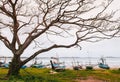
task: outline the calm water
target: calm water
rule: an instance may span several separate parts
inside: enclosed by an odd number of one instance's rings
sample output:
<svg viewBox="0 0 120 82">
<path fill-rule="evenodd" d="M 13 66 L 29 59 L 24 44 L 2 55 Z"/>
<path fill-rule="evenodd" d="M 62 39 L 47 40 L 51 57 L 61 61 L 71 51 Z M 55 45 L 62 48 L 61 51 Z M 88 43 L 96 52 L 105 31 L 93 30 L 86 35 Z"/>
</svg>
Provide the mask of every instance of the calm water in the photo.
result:
<svg viewBox="0 0 120 82">
<path fill-rule="evenodd" d="M 100 63 L 100 58 L 98 57 L 61 57 L 60 56 L 59 61 L 64 63 L 66 67 L 70 67 L 74 65 L 79 65 L 77 64 L 81 65 L 86 66 L 84 65 L 90 64 L 94 65 L 96 68 L 99 61 Z M 109 57 L 105 58 L 106 60 L 106 62 L 109 66 L 114 68 L 115 67 L 119 68 L 120 66 L 120 57 Z M 40 57 L 36 59 L 37 63 L 40 63 L 41 62 L 46 65 L 49 64 L 50 64 L 50 59 L 52 58 L 48 57 Z M 11 61 L 11 58 L 0 58 L 0 61 L 5 61 L 7 63 Z M 32 60 L 25 65 L 29 66 L 35 62 L 35 59 Z M 22 58 L 23 60 L 26 58 Z"/>
</svg>

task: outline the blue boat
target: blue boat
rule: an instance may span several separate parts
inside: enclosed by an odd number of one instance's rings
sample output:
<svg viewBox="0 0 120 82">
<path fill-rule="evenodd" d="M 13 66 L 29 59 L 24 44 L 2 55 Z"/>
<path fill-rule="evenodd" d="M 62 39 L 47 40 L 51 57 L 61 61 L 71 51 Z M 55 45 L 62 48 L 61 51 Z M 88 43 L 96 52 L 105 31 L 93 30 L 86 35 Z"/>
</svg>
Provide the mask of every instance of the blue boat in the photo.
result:
<svg viewBox="0 0 120 82">
<path fill-rule="evenodd" d="M 24 69 L 27 68 L 27 67 L 28 66 L 24 65 L 20 68 Z"/>
<path fill-rule="evenodd" d="M 9 67 L 11 63 L 12 62 L 6 63 L 6 58 L 8 57 L 2 57 L 5 58 L 4 62 L 0 62 L 0 67 L 5 68 L 9 68 Z M 28 66 L 24 65 L 20 67 L 23 69 L 28 68 L 26 67 Z"/>
<path fill-rule="evenodd" d="M 9 68 L 9 65 L 11 64 L 5 63 L 4 63 L 0 65 L 0 67 L 5 68 Z M 24 69 L 27 68 L 27 67 L 28 66 L 24 65 L 20 68 Z"/>
<path fill-rule="evenodd" d="M 42 61 L 39 63 L 37 63 L 37 58 L 35 58 L 35 60 L 34 64 L 31 65 L 31 67 L 36 68 L 45 68 L 45 65 L 43 65 Z"/>
<path fill-rule="evenodd" d="M 64 63 L 60 62 L 59 63 L 59 58 L 53 57 L 52 56 L 50 61 L 52 69 L 56 71 L 61 71 L 65 70 L 66 65 L 65 67 Z"/>
<path fill-rule="evenodd" d="M 50 60 L 51 66 L 53 70 L 57 71 L 61 71 L 65 70 L 65 65 L 61 65 L 60 63 L 52 63 L 54 62 Z"/>
<path fill-rule="evenodd" d="M 101 57 L 103 58 L 100 58 L 101 62 L 98 63 L 98 66 L 101 68 L 105 69 L 109 69 L 111 68 L 107 65 L 109 64 L 106 64 L 105 58 Z"/>
<path fill-rule="evenodd" d="M 34 61 L 34 63 L 29 67 L 36 68 L 45 68 L 45 64 L 44 66 L 42 61 L 39 63 L 37 62 L 38 58 L 36 57 Z"/>
<path fill-rule="evenodd" d="M 99 63 L 99 67 L 105 69 L 110 69 L 110 68 L 107 64 Z"/>
<path fill-rule="evenodd" d="M 5 63 L 4 63 L 0 65 L 2 66 L 1 67 L 5 68 L 9 68 L 9 64 Z"/>
<path fill-rule="evenodd" d="M 3 62 L 0 62 L 0 67 L 5 68 L 9 68 L 9 63 L 6 63 L 6 57 L 1 57 L 5 59 L 4 60 Z"/>
<path fill-rule="evenodd" d="M 53 66 L 57 69 L 65 69 L 65 65 L 62 65 L 58 63 L 57 64 L 53 64 Z"/>
<path fill-rule="evenodd" d="M 31 65 L 31 67 L 36 68 L 44 68 L 45 66 L 46 65 L 38 64 L 35 64 Z"/>
</svg>

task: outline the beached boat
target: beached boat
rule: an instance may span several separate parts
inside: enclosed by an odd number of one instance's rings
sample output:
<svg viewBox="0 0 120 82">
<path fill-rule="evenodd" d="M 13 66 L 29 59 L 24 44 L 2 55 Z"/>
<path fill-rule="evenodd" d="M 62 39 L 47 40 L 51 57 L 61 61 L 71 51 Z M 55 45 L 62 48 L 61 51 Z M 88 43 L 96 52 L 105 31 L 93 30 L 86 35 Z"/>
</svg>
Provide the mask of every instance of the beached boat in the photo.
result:
<svg viewBox="0 0 120 82">
<path fill-rule="evenodd" d="M 50 64 L 51 62 L 51 66 L 53 70 L 58 71 L 65 70 L 65 66 L 64 63 L 60 62 L 59 63 L 59 58 L 53 57 L 51 57 Z"/>
<path fill-rule="evenodd" d="M 102 57 L 102 58 L 99 59 L 102 61 L 98 63 L 98 66 L 101 68 L 105 69 L 109 69 L 111 68 L 107 65 L 109 64 L 106 64 L 106 59 Z"/>
<path fill-rule="evenodd" d="M 91 60 L 89 60 L 89 64 L 86 64 L 85 66 L 87 71 L 88 70 L 92 70 L 95 65 L 91 64 Z"/>
<path fill-rule="evenodd" d="M 35 64 L 31 65 L 31 67 L 36 68 L 44 68 L 46 66 L 41 63 L 39 64 Z"/>
<path fill-rule="evenodd" d="M 0 67 L 5 68 L 9 68 L 9 65 L 11 64 L 7 63 L 2 63 L 0 66 Z M 24 69 L 27 68 L 27 67 L 28 66 L 24 65 L 20 68 Z"/>
<path fill-rule="evenodd" d="M 7 62 L 6 64 L 6 59 L 8 58 L 4 57 L 1 57 L 5 60 L 1 62 L 0 63 L 0 67 L 9 68 L 9 64 Z M 0 58 L 0 60 L 1 60 L 1 59 Z"/>
<path fill-rule="evenodd" d="M 99 67 L 105 69 L 109 69 L 110 68 L 107 64 L 99 63 Z"/>
<path fill-rule="evenodd" d="M 50 60 L 51 65 L 52 69 L 56 71 L 60 71 L 65 70 L 65 65 L 61 65 L 58 63 L 54 63 Z"/>
<path fill-rule="evenodd" d="M 89 63 L 85 65 L 87 71 L 88 70 L 92 70 L 94 68 L 92 67 L 96 65 L 92 65 L 91 62 L 91 57 L 89 57 Z"/>
<path fill-rule="evenodd" d="M 75 62 L 72 62 L 72 66 L 74 70 L 78 70 L 82 69 L 82 65 L 80 65 L 78 61 L 76 62 L 73 56 L 73 61 Z"/>
<path fill-rule="evenodd" d="M 37 57 L 36 57 L 34 62 L 31 66 L 31 67 L 36 68 L 45 68 L 45 65 L 43 65 L 42 60 L 39 64 L 37 61 Z"/>
<path fill-rule="evenodd" d="M 86 69 L 88 70 L 92 70 L 93 68 L 93 66 L 91 65 L 86 65 Z"/>
<path fill-rule="evenodd" d="M 82 66 L 80 65 L 76 66 L 73 66 L 74 71 L 75 70 L 78 70 L 82 69 Z"/>
<path fill-rule="evenodd" d="M 20 68 L 23 69 L 28 68 L 26 67 L 28 66 L 24 65 Z"/>
<path fill-rule="evenodd" d="M 4 63 L 0 65 L 0 67 L 7 68 L 9 68 L 9 64 L 5 63 Z"/>
</svg>

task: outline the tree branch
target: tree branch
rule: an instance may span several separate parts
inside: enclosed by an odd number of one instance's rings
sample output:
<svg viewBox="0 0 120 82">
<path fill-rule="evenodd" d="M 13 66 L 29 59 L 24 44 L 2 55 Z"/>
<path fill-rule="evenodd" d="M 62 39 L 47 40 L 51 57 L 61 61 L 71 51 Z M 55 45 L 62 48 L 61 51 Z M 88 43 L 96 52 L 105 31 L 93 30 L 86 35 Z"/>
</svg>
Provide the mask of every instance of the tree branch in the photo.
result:
<svg viewBox="0 0 120 82">
<path fill-rule="evenodd" d="M 0 40 L 5 44 L 7 48 L 12 49 L 10 47 L 10 43 L 8 39 L 7 38 L 0 35 Z"/>
<path fill-rule="evenodd" d="M 76 45 L 78 45 L 78 40 L 76 40 L 76 42 L 72 44 L 68 45 L 58 45 L 54 44 L 54 45 L 48 48 L 40 50 L 36 52 L 31 56 L 27 58 L 27 59 L 22 62 L 24 64 L 33 59 L 38 55 L 41 53 L 43 53 L 51 50 L 55 48 L 68 48 L 72 47 Z"/>
</svg>

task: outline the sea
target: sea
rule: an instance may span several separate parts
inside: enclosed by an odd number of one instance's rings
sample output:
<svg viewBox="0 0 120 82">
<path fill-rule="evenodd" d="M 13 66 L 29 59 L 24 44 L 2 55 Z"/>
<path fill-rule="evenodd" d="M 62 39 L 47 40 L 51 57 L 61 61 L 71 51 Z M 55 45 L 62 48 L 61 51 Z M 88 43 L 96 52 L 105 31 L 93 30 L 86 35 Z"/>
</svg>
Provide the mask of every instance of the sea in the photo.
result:
<svg viewBox="0 0 120 82">
<path fill-rule="evenodd" d="M 84 67 L 87 65 L 91 65 L 97 68 L 98 68 L 98 63 L 101 62 L 100 58 L 102 57 L 60 57 L 58 58 L 60 63 L 64 65 L 68 68 L 72 67 L 73 66 L 80 65 Z M 39 64 L 39 63 L 43 63 L 41 64 L 48 66 L 49 67 L 52 65 L 50 63 L 51 57 L 38 57 L 32 60 L 25 64 L 29 67 L 36 62 Z M 112 68 L 120 68 L 120 57 L 104 57 L 105 61 L 105 63 L 109 65 L 111 69 Z M 9 62 L 11 61 L 11 57 L 0 57 L 0 62 L 10 63 Z M 24 60 L 28 57 L 22 57 L 22 60 Z"/>
</svg>

